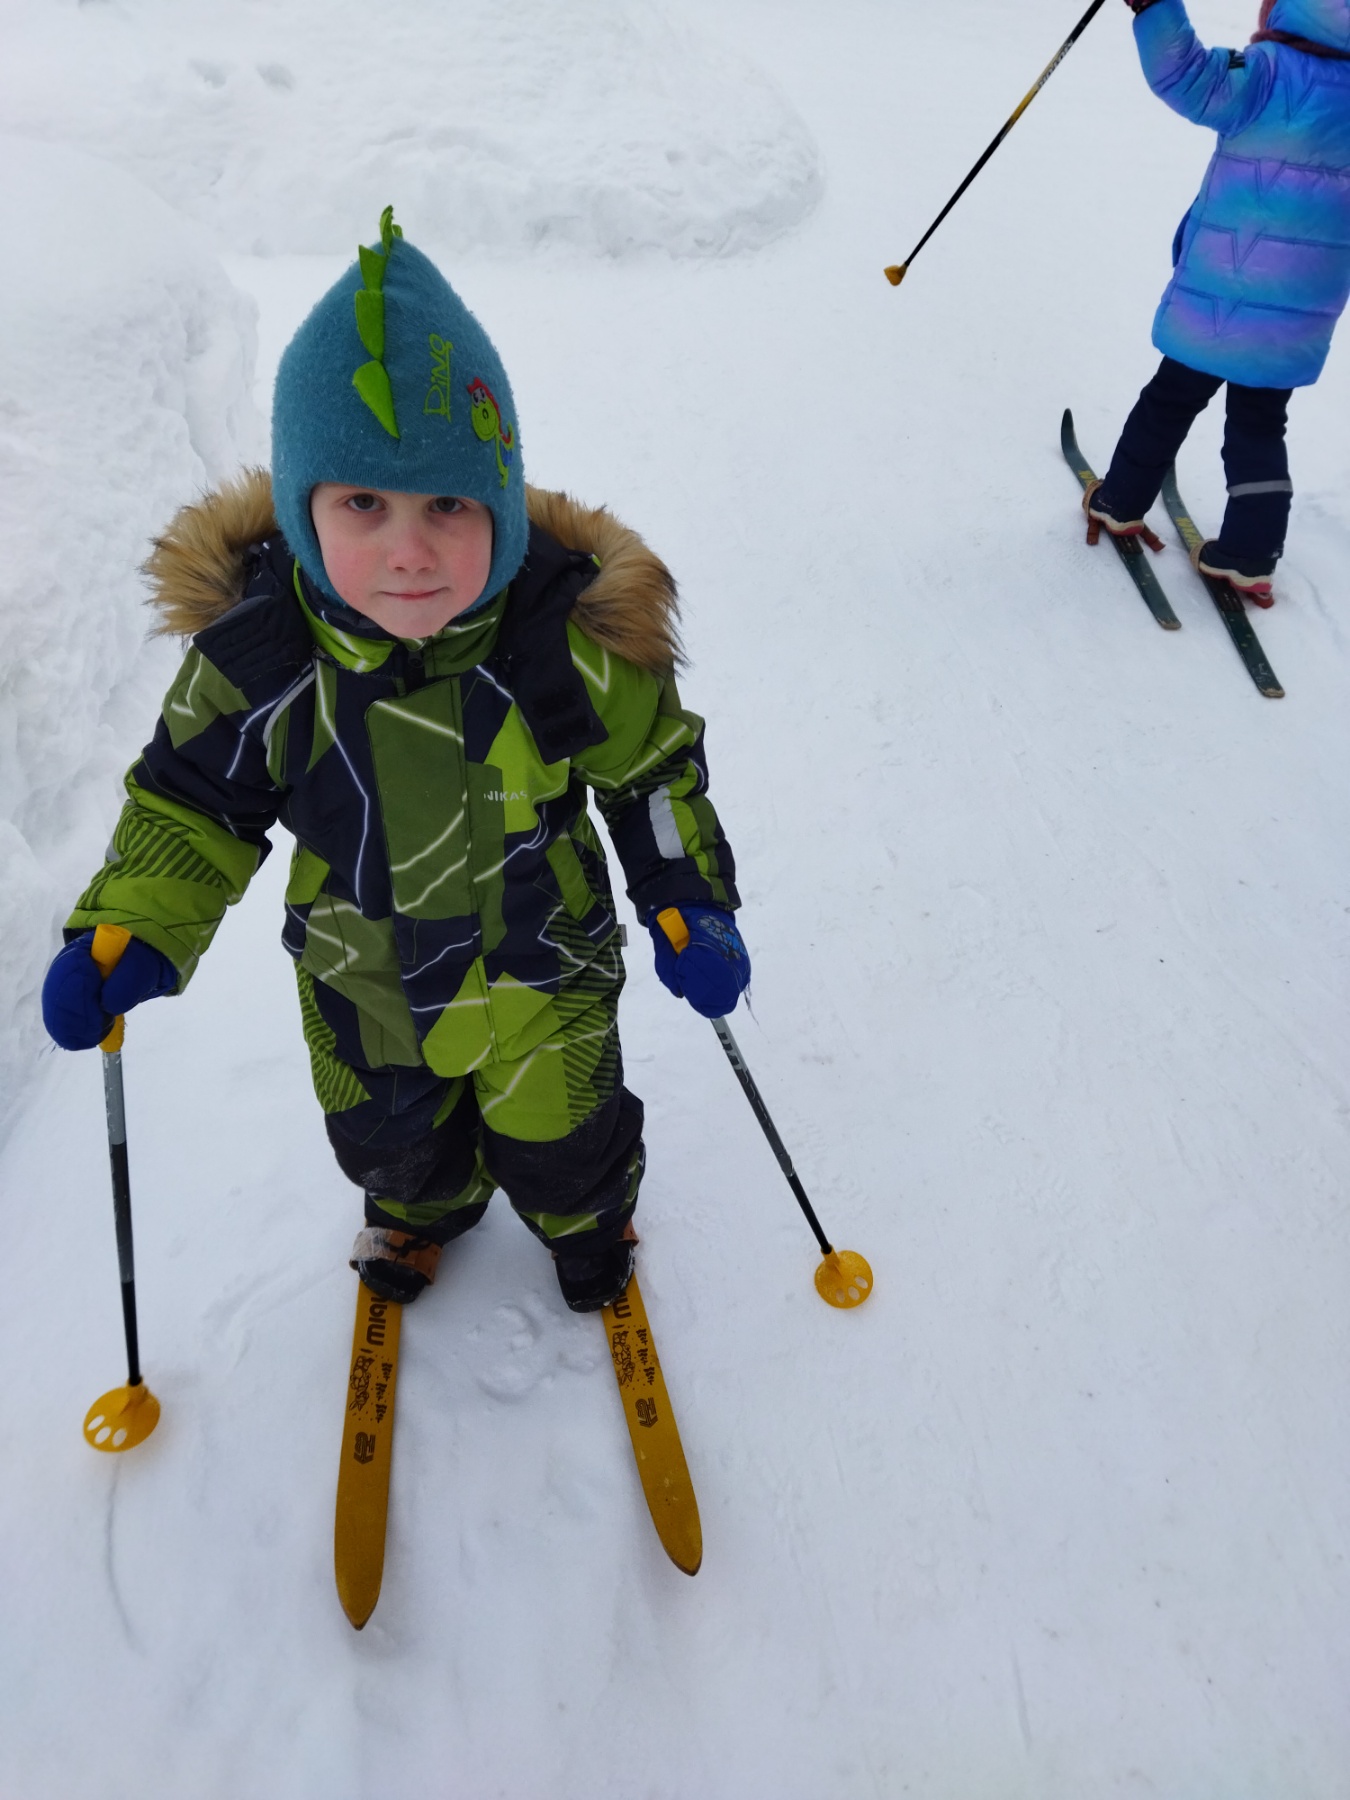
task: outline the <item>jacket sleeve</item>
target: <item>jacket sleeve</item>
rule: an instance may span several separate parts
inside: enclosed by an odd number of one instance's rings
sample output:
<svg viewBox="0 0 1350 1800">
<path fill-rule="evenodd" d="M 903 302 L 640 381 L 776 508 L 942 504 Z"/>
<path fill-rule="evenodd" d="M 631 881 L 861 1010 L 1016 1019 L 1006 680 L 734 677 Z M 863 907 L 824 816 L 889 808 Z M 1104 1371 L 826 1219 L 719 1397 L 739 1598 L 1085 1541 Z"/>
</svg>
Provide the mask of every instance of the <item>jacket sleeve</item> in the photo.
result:
<svg viewBox="0 0 1350 1800">
<path fill-rule="evenodd" d="M 192 647 L 169 693 L 154 737 L 126 778 L 127 797 L 103 866 L 79 900 L 65 928 L 72 935 L 103 923 L 117 923 L 165 954 L 177 968 L 181 992 L 211 940 L 227 906 L 237 902 L 270 847 L 266 833 L 277 817 L 284 794 L 268 769 L 269 725 L 277 702 L 258 707 L 196 646 Z"/>
<path fill-rule="evenodd" d="M 1240 53 L 1221 48 L 1206 49 L 1198 40 L 1187 15 L 1184 0 L 1162 0 L 1136 15 L 1134 31 L 1143 70 L 1150 87 L 1168 106 L 1190 121 L 1228 135 L 1248 125 L 1266 105 L 1274 85 L 1275 61 L 1264 46 Z"/>
<path fill-rule="evenodd" d="M 569 625 L 574 660 L 607 733 L 604 742 L 573 757 L 573 767 L 592 788 L 626 875 L 627 891 L 641 917 L 667 905 L 709 903 L 733 910 L 739 906 L 732 852 L 706 793 L 708 780 L 703 744 L 703 720 L 682 709 L 674 681 L 662 679 L 611 654 Z"/>
</svg>

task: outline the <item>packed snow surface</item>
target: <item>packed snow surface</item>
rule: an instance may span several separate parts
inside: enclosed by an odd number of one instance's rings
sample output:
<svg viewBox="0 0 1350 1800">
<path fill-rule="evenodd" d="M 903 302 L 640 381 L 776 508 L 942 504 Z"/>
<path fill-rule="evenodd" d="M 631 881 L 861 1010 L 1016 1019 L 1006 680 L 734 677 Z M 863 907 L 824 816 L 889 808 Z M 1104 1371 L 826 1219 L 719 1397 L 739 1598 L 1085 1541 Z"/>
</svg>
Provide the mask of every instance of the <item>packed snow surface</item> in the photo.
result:
<svg viewBox="0 0 1350 1800">
<path fill-rule="evenodd" d="M 1292 408 L 1295 513 L 1275 609 L 1255 622 L 1288 698 L 1258 696 L 1161 516 L 1163 578 L 1184 629 L 1160 632 L 1106 546 L 1088 550 L 1057 428 L 1065 402 L 1099 465 L 1154 360 L 1147 327 L 1211 143 L 1148 96 L 1121 6 L 1107 7 L 897 292 L 880 269 L 904 256 L 1072 22 L 1052 0 L 902 8 L 852 0 L 684 0 L 675 22 L 756 62 L 822 147 L 829 182 L 804 228 L 756 254 L 697 265 L 541 251 L 446 264 L 497 338 L 521 401 L 533 479 L 612 504 L 679 572 L 717 799 L 742 866 L 755 1005 L 735 1029 L 830 1233 L 872 1260 L 876 1295 L 848 1315 L 822 1307 L 811 1285 L 815 1249 L 708 1027 L 660 990 L 635 927 L 623 1024 L 630 1083 L 648 1103 L 650 1167 L 639 1217 L 644 1288 L 703 1511 L 705 1566 L 692 1582 L 666 1563 L 644 1512 L 599 1325 L 565 1312 L 545 1256 L 499 1200 L 406 1319 L 385 1590 L 370 1625 L 352 1634 L 332 1590 L 330 1529 L 355 1283 L 344 1262 L 360 1207 L 326 1150 L 279 933 L 280 854 L 229 920 L 187 996 L 133 1014 L 126 1058 L 144 1353 L 164 1421 L 134 1455 L 103 1459 L 80 1441 L 83 1409 L 123 1371 L 97 1057 L 53 1056 L 0 1164 L 10 1265 L 10 1376 L 0 1387 L 5 1626 L 0 1642 L 0 1794 L 7 1800 L 594 1800 L 1343 1800 L 1350 1774 L 1348 955 L 1350 944 L 1350 342 Z M 364 191 L 332 257 L 230 262 L 260 303 L 262 386 L 283 341 L 368 224 Z M 1182 490 L 1211 529 L 1223 501 L 1216 412 L 1182 453 Z M 72 558 L 88 555 L 56 466 L 34 490 Z M 1195 18 L 1213 41 L 1243 42 L 1256 8 L 1205 0 Z M 373 80 L 379 47 L 363 35 L 349 54 Z M 126 88 L 122 129 L 137 143 L 139 89 Z M 418 204 L 383 189 L 417 239 Z"/>
<path fill-rule="evenodd" d="M 118 162 L 239 250 L 267 254 L 352 251 L 394 195 L 426 244 L 520 251 L 555 242 L 613 255 L 654 248 L 682 257 L 720 255 L 763 245 L 810 213 L 822 185 L 816 146 L 797 113 L 750 61 L 647 0 L 435 0 L 102 0 L 0 0 L 8 53 L 0 78 L 0 116 L 33 135 L 71 138 Z"/>
<path fill-rule="evenodd" d="M 0 136 L 0 239 L 6 246 L 6 276 L 0 283 L 0 623 L 5 651 L 0 667 L 0 997 L 0 1132 L 7 1126 L 44 1039 L 35 1004 L 41 973 L 72 894 L 101 855 L 129 739 L 176 660 L 147 653 L 138 569 L 152 535 L 180 503 L 261 446 L 251 395 L 254 310 L 227 279 L 201 232 L 126 173 L 73 148 Z"/>
</svg>

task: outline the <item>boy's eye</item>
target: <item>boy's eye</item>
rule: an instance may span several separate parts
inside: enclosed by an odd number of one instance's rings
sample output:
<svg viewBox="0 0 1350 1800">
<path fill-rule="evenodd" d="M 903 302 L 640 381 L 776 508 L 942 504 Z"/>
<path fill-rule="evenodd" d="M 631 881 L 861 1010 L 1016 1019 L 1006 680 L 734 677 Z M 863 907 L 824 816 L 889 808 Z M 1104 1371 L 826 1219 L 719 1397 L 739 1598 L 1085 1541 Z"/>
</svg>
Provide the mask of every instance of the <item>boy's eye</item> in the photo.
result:
<svg viewBox="0 0 1350 1800">
<path fill-rule="evenodd" d="M 452 514 L 463 510 L 463 502 L 457 497 L 441 496 L 432 501 L 431 511 L 446 514 Z"/>
<path fill-rule="evenodd" d="M 349 496 L 346 505 L 356 512 L 368 513 L 377 510 L 380 504 L 378 497 L 374 493 L 363 492 Z"/>
</svg>

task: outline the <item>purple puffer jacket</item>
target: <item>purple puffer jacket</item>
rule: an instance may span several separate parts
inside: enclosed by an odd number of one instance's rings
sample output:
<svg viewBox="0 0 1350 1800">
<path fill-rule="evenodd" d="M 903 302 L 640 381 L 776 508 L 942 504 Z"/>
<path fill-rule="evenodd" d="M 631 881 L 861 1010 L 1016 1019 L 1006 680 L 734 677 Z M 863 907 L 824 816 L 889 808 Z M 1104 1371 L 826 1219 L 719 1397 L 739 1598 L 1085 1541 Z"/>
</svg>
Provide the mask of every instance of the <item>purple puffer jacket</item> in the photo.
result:
<svg viewBox="0 0 1350 1800">
<path fill-rule="evenodd" d="M 1313 383 L 1322 371 L 1335 325 L 1350 295 L 1350 61 L 1319 56 L 1276 42 L 1261 42 L 1240 53 L 1200 46 L 1181 0 L 1160 0 L 1136 16 L 1135 33 L 1144 72 L 1153 90 L 1182 116 L 1219 132 L 1219 143 L 1200 192 L 1178 234 L 1175 272 L 1154 319 L 1153 342 L 1164 354 L 1189 366 L 1247 386 L 1287 388 Z M 1350 55 L 1350 0 L 1275 0 L 1264 24 Z"/>
</svg>

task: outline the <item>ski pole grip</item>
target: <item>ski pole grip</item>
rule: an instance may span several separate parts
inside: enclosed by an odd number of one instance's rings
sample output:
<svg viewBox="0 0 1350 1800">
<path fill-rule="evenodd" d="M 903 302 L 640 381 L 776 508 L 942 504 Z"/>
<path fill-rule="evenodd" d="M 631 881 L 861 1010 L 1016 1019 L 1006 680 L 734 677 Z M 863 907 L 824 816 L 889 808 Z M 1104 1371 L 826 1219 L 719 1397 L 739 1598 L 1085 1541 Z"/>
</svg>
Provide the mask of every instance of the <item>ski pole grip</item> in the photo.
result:
<svg viewBox="0 0 1350 1800">
<path fill-rule="evenodd" d="M 677 908 L 671 907 L 663 910 L 657 914 L 657 922 L 678 956 L 690 943 L 690 933 L 682 915 Z"/>
<path fill-rule="evenodd" d="M 121 926 L 101 924 L 96 927 L 90 954 L 105 981 L 116 966 L 130 941 L 132 934 Z M 121 1050 L 124 1037 L 124 1016 L 118 1015 L 110 1032 L 98 1047 L 108 1054 Z"/>
</svg>

